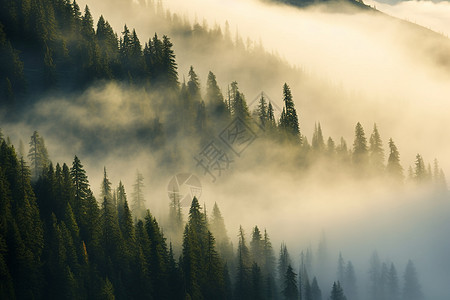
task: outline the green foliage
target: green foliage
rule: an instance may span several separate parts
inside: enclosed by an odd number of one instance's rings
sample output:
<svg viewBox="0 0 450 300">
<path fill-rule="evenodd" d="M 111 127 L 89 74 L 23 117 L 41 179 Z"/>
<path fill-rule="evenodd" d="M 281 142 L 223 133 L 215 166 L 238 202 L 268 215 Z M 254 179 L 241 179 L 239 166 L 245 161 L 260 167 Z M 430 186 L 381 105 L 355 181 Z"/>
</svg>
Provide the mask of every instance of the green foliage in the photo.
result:
<svg viewBox="0 0 450 300">
<path fill-rule="evenodd" d="M 291 91 L 288 85 L 285 83 L 283 87 L 283 101 L 284 105 L 282 114 L 281 115 L 279 124 L 281 129 L 287 134 L 296 137 L 301 143 L 301 136 L 299 127 L 298 116 L 295 108 Z"/>
<path fill-rule="evenodd" d="M 354 165 L 359 169 L 363 171 L 363 172 L 366 170 L 368 162 L 368 154 L 367 141 L 365 135 L 364 130 L 361 124 L 358 122 L 355 128 L 355 137 L 353 145 L 352 160 Z"/>
<path fill-rule="evenodd" d="M 35 179 L 37 179 L 44 169 L 49 163 L 48 153 L 45 144 L 43 137 L 42 138 L 36 130 L 34 132 L 30 139 L 30 144 L 29 142 L 30 147 L 28 156 L 29 160 L 30 158 L 33 177 Z"/>
<path fill-rule="evenodd" d="M 390 152 L 386 169 L 389 176 L 397 180 L 398 181 L 402 181 L 404 177 L 403 172 L 403 168 L 400 163 L 400 155 L 397 148 L 392 139 L 391 137 L 389 140 L 389 146 Z"/>
<path fill-rule="evenodd" d="M 316 277 L 314 277 L 312 282 L 311 285 L 311 300 L 322 300 L 322 293 L 319 287 Z"/>
<path fill-rule="evenodd" d="M 284 277 L 284 288 L 282 292 L 284 296 L 284 299 L 289 300 L 294 300 L 298 299 L 299 295 L 298 294 L 298 289 L 297 285 L 296 276 L 297 274 L 294 273 L 292 268 L 290 264 L 286 267 L 286 271 Z"/>
<path fill-rule="evenodd" d="M 230 100 L 229 99 L 230 106 L 230 110 L 233 117 L 238 118 L 239 118 L 244 121 L 249 120 L 250 116 L 249 110 L 245 99 L 245 96 L 239 91 L 238 84 L 235 80 L 231 83 Z"/>
<path fill-rule="evenodd" d="M 423 183 L 427 178 L 427 172 L 424 161 L 421 155 L 417 153 L 416 157 L 414 173 L 414 179 L 419 183 Z"/>
<path fill-rule="evenodd" d="M 333 283 L 332 292 L 331 290 L 330 300 L 347 300 L 347 299 L 341 286 L 339 280 L 336 284 L 336 282 Z"/>
<path fill-rule="evenodd" d="M 234 296 L 238 299 L 246 299 L 250 297 L 251 293 L 251 262 L 250 253 L 246 243 L 244 230 L 243 230 L 242 225 L 239 230 L 239 240 L 237 252 L 237 266 L 236 275 Z"/>
<path fill-rule="evenodd" d="M 144 185 L 144 179 L 142 174 L 137 171 L 136 176 L 135 184 L 133 186 L 133 190 L 132 199 L 133 197 L 132 210 L 133 216 L 138 219 L 143 219 L 145 215 L 146 210 L 145 205 L 145 200 L 143 191 Z"/>
<path fill-rule="evenodd" d="M 319 153 L 324 151 L 325 149 L 325 145 L 321 127 L 320 123 L 316 124 L 315 123 L 315 127 L 313 135 L 311 144 L 312 148 L 314 151 Z"/>
<path fill-rule="evenodd" d="M 383 147 L 380 135 L 378 131 L 377 126 L 378 125 L 374 124 L 373 132 L 370 137 L 369 144 L 369 157 L 370 163 L 372 170 L 373 171 L 379 174 L 381 174 L 384 170 L 385 169 L 384 164 L 384 154 Z"/>
</svg>

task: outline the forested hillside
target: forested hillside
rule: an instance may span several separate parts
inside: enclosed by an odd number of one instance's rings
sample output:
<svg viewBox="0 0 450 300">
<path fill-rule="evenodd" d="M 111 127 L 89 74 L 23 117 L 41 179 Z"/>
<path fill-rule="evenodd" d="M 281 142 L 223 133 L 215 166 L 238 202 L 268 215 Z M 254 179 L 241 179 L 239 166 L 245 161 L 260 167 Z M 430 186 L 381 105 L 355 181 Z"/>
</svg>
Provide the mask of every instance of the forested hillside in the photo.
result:
<svg viewBox="0 0 450 300">
<path fill-rule="evenodd" d="M 394 139 L 399 134 L 391 130 L 380 133 L 378 120 L 364 129 L 365 120 L 350 121 L 355 130 L 334 137 L 325 135 L 320 121 L 304 124 L 318 118 L 306 114 L 295 99 L 302 97 L 302 103 L 328 114 L 334 109 L 318 98 L 348 104 L 339 108 L 344 111 L 362 103 L 360 94 L 351 95 L 335 85 L 290 65 L 277 55 L 268 53 L 261 44 L 243 40 L 237 31 L 233 39 L 229 27 L 201 25 L 164 10 L 160 3 L 137 1 L 163 30 L 148 36 L 137 35 L 136 30 L 124 24 L 122 31 L 116 33 L 105 15 L 94 19 L 88 6 L 80 7 L 75 0 L 0 0 L 0 129 L 0 170 L 0 299 L 250 299 L 355 300 L 360 299 L 423 300 L 443 289 L 440 281 L 447 270 L 446 255 L 436 250 L 437 228 L 448 224 L 440 219 L 446 212 L 449 197 L 446 176 L 437 158 L 423 157 L 414 147 L 415 159 L 404 159 Z M 328 246 L 326 236 L 317 234 L 328 217 L 364 232 L 368 227 L 357 228 L 365 215 L 379 227 L 395 224 L 405 233 L 392 241 L 386 232 L 357 242 L 334 236 L 334 243 L 357 252 L 362 242 L 374 253 L 347 253 Z M 209 199 L 193 197 L 185 208 L 178 198 L 166 190 L 166 178 L 181 170 L 196 173 L 204 183 L 216 184 L 217 189 L 204 188 Z M 410 257 L 418 257 L 406 251 L 401 257 L 377 251 L 378 247 L 403 242 L 417 236 L 402 228 L 413 223 L 419 228 L 417 237 L 426 239 L 427 258 L 436 260 L 443 268 L 436 271 L 421 260 L 417 269 Z M 315 222 L 275 230 L 277 222 L 300 219 L 307 215 Z M 101 178 L 88 175 L 81 160 L 102 165 Z M 204 64 L 189 67 L 185 75 L 179 69 L 179 56 Z M 263 91 L 276 85 L 280 101 L 271 98 Z M 298 96 L 291 87 L 299 82 L 308 87 Z M 314 235 L 317 246 L 305 243 L 300 236 Z M 228 69 L 223 78 L 215 76 L 215 65 Z M 222 204 L 237 215 L 221 216 Z M 58 162 L 51 157 L 74 157 L 72 162 Z M 258 224 L 247 225 L 265 209 L 265 218 L 260 217 Z M 129 172 L 136 174 L 132 185 L 124 183 Z M 229 78 L 230 74 L 245 78 L 244 83 Z M 299 240 L 286 238 L 287 231 L 295 233 Z M 167 191 L 170 199 L 164 203 L 159 197 Z M 47 134 L 50 138 L 53 151 L 46 149 Z M 352 5 L 366 9 L 364 3 L 351 1 Z M 310 2 L 281 1 L 303 6 Z M 245 95 L 243 90 L 258 91 L 257 95 Z M 203 81 L 197 68 L 208 74 Z M 230 222 L 248 226 L 226 227 Z M 435 225 L 423 220 L 432 215 Z M 156 202 L 163 203 L 155 214 Z M 384 211 L 373 203 L 388 207 Z M 137 165 L 145 174 L 134 170 Z M 216 51 L 218 56 L 205 56 Z"/>
<path fill-rule="evenodd" d="M 2 279 L 0 293 L 2 299 L 56 298 L 61 299 L 296 299 L 330 299 L 334 300 L 351 299 L 395 299 L 422 299 L 421 289 L 413 262 L 408 262 L 403 277 L 399 275 L 393 262 L 381 262 L 376 252 L 370 259 L 370 286 L 367 296 L 358 282 L 352 262 L 346 262 L 339 253 L 335 281 L 332 286 L 320 286 L 316 277 L 334 273 L 335 269 L 323 269 L 326 258 L 326 241 L 322 240 L 316 255 L 310 248 L 300 254 L 300 268 L 296 271 L 286 244 L 282 244 L 278 254 L 278 245 L 272 245 L 268 232 L 263 232 L 256 226 L 252 229 L 249 243 L 243 227 L 238 230 L 238 243 L 235 250 L 228 236 L 223 217 L 217 203 L 209 216 L 194 197 L 185 221 L 176 197 L 171 204 L 169 228 L 163 229 L 150 211 L 139 205 L 139 196 L 134 193 L 131 205 L 124 186 L 120 182 L 117 188 L 112 187 L 105 168 L 99 201 L 93 195 L 87 175 L 79 158 L 75 157 L 70 167 L 66 164 L 53 166 L 45 152 L 44 139 L 35 133 L 31 138 L 29 156 L 33 166 L 30 170 L 25 157 L 17 155 L 14 147 L 1 138 L 0 157 L 0 213 L 1 223 L 0 240 L 1 244 L 0 261 Z M 181 249 L 174 251 L 172 244 L 164 235 L 168 231 L 182 240 Z M 40 169 L 39 176 L 32 181 L 36 168 Z"/>
</svg>

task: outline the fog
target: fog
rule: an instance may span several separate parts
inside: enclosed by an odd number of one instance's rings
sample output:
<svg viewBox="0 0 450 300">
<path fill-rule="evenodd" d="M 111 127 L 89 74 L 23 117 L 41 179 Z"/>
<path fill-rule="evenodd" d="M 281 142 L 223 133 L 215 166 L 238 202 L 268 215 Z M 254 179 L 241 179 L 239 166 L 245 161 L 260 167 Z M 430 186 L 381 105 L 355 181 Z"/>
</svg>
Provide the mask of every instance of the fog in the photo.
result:
<svg viewBox="0 0 450 300">
<path fill-rule="evenodd" d="M 305 172 L 288 167 L 297 154 L 290 148 L 284 149 L 258 139 L 213 183 L 195 163 L 193 158 L 203 145 L 181 137 L 168 141 L 169 145 L 178 144 L 181 164 L 175 169 L 163 170 L 160 163 L 165 150 L 148 150 L 137 135 L 129 135 L 143 123 L 150 123 L 157 118 L 163 123 L 168 117 L 154 104 L 158 96 L 112 83 L 89 88 L 83 95 L 50 98 L 26 114 L 23 123 L 2 127 L 17 145 L 20 138 L 26 144 L 33 130 L 38 130 L 46 141 L 52 161 L 71 163 L 74 155 L 78 155 L 85 166 L 93 189 L 98 194 L 104 165 L 114 186 L 122 179 L 130 196 L 136 169 L 144 173 L 147 205 L 159 217 L 164 218 L 169 201 L 166 188 L 172 176 L 183 171 L 198 174 L 203 186 L 201 201 L 209 210 L 216 201 L 223 212 L 230 237 L 235 241 L 239 224 L 243 226 L 248 236 L 254 224 L 267 229 L 277 252 L 280 242 L 285 241 L 293 259 L 298 262 L 300 251 L 310 247 L 315 251 L 322 231 L 327 234 L 330 256 L 330 272 L 334 275 L 339 251 L 355 264 L 363 292 L 370 254 L 376 249 L 382 260 L 395 261 L 400 279 L 408 259 L 413 259 L 417 266 L 424 293 L 431 299 L 446 299 L 450 293 L 448 282 L 450 273 L 448 232 L 450 228 L 448 199 L 409 185 L 394 190 L 381 178 L 362 180 L 326 167 L 326 161 Z M 242 37 L 261 42 L 266 49 L 277 53 L 289 63 L 298 68 L 284 74 L 278 72 L 271 82 L 265 80 L 263 85 L 251 79 L 252 69 L 243 72 L 227 69 L 227 49 L 213 54 L 184 52 L 183 39 L 173 38 L 181 80 L 191 64 L 196 68 L 203 88 L 209 69 L 216 74 L 223 91 L 232 80 L 237 80 L 249 102 L 263 90 L 281 107 L 282 84 L 286 82 L 291 86 L 300 122 L 300 130 L 310 141 L 315 122 L 320 121 L 326 138 L 330 135 L 337 143 L 342 135 L 351 149 L 355 124 L 360 120 L 369 138 L 374 122 L 378 125 L 386 155 L 388 138 L 392 137 L 399 149 L 405 173 L 419 152 L 429 164 L 436 157 L 446 174 L 450 174 L 450 140 L 446 131 L 450 126 L 448 115 L 450 91 L 450 42 L 444 36 L 373 11 L 357 12 L 349 8 L 344 12 L 322 7 L 300 9 L 248 0 L 211 0 L 173 1 L 162 2 L 164 7 L 190 20 L 223 26 L 228 21 L 233 37 L 236 29 Z M 124 23 L 136 29 L 142 43 L 156 32 L 170 35 L 171 28 L 147 18 L 148 10 L 137 5 L 111 10 L 101 0 L 89 4 L 96 19 L 102 13 L 119 33 Z M 409 2 L 393 5 L 370 2 L 380 10 L 447 34 L 450 28 L 443 12 L 450 9 L 448 3 Z M 99 141 L 82 141 L 84 133 L 91 134 L 96 131 L 117 136 L 117 140 L 99 135 Z M 323 296 L 328 296 L 331 283 L 321 282 Z"/>
<path fill-rule="evenodd" d="M 443 1 L 439 2 L 427 1 L 403 1 L 395 3 L 390 3 L 387 1 L 366 1 L 366 3 L 377 8 L 377 9 L 390 15 L 396 17 L 413 22 L 442 34 L 448 37 L 450 32 L 450 22 L 448 16 L 450 12 L 450 3 Z"/>
</svg>

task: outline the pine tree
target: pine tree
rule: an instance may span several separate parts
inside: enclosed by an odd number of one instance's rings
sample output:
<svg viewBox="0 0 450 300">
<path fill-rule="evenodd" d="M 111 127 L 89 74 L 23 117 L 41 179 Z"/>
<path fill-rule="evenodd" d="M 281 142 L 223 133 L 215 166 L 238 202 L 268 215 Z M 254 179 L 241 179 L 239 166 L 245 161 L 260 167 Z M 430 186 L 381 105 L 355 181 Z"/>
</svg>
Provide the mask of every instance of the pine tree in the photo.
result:
<svg viewBox="0 0 450 300">
<path fill-rule="evenodd" d="M 298 299 L 299 295 L 298 294 L 298 289 L 297 285 L 296 276 L 297 274 L 294 273 L 292 268 L 290 264 L 287 267 L 284 277 L 284 288 L 282 292 L 284 296 L 284 299 L 289 300 L 294 300 Z"/>
<path fill-rule="evenodd" d="M 323 136 L 320 122 L 317 124 L 315 124 L 315 127 L 311 143 L 312 147 L 312 148 L 316 153 L 320 153 L 324 151 L 325 149 L 325 145 Z"/>
<path fill-rule="evenodd" d="M 415 179 L 417 183 L 422 183 L 426 181 L 427 177 L 427 173 L 426 169 L 422 156 L 419 154 L 417 154 L 416 157 L 414 175 L 414 179 Z"/>
<path fill-rule="evenodd" d="M 84 227 L 86 223 L 85 217 L 88 203 L 88 197 L 90 193 L 88 178 L 87 179 L 86 173 L 81 162 L 77 156 L 75 156 L 70 173 L 71 179 L 73 184 L 74 192 L 74 203 L 72 203 L 72 207 L 76 215 L 81 226 Z M 85 236 L 83 232 L 82 236 Z M 83 228 L 82 233 L 85 229 Z"/>
<path fill-rule="evenodd" d="M 250 298 L 251 292 L 250 288 L 251 286 L 251 266 L 250 255 L 249 250 L 246 244 L 244 231 L 241 225 L 239 232 L 239 240 L 237 252 L 237 268 L 236 275 L 235 290 L 234 294 L 236 299 L 246 299 Z"/>
<path fill-rule="evenodd" d="M 345 282 L 345 263 L 341 253 L 339 253 L 338 263 L 337 272 L 337 277 L 339 282 Z"/>
<path fill-rule="evenodd" d="M 326 151 L 327 155 L 331 158 L 334 158 L 336 151 L 336 147 L 335 143 L 331 137 L 329 137 L 327 141 Z"/>
<path fill-rule="evenodd" d="M 104 176 L 101 185 L 101 195 L 100 193 L 101 199 L 107 199 L 107 200 L 114 208 L 116 207 L 116 203 L 113 202 L 113 198 L 111 186 L 111 182 L 109 180 L 107 176 L 106 169 L 106 167 L 104 167 Z"/>
<path fill-rule="evenodd" d="M 269 101 L 267 109 L 267 125 L 269 129 L 270 130 L 274 129 L 276 126 L 274 111 L 273 107 L 270 101 Z"/>
<path fill-rule="evenodd" d="M 114 286 L 112 285 L 111 281 L 107 278 L 106 278 L 102 287 L 100 297 L 103 300 L 115 300 Z"/>
<path fill-rule="evenodd" d="M 374 126 L 373 131 L 370 137 L 369 144 L 369 160 L 373 171 L 377 174 L 381 174 L 384 170 L 384 152 L 382 143 L 380 135 L 378 131 L 377 126 L 375 123 Z"/>
<path fill-rule="evenodd" d="M 388 158 L 387 169 L 386 167 L 387 172 L 390 177 L 395 179 L 398 181 L 402 181 L 404 177 L 403 173 L 403 169 L 400 163 L 400 155 L 397 148 L 392 139 L 391 137 L 389 140 L 389 145 L 390 153 Z"/>
<path fill-rule="evenodd" d="M 223 95 L 218 85 L 215 75 L 210 71 L 208 74 L 206 86 L 206 95 L 205 99 L 210 112 L 212 116 L 223 119 L 227 117 L 229 113 L 228 109 L 224 101 Z"/>
<path fill-rule="evenodd" d="M 436 158 L 434 161 L 433 175 L 433 179 L 436 190 L 436 191 L 444 193 L 447 192 L 447 185 L 444 172 L 443 171 L 439 166 L 438 160 Z"/>
<path fill-rule="evenodd" d="M 233 117 L 235 117 L 239 118 L 244 121 L 248 120 L 250 118 L 250 114 L 246 102 L 244 95 L 239 90 L 238 85 L 239 84 L 235 81 L 231 83 L 231 92 L 230 96 L 231 100 L 230 99 L 231 105 L 230 110 Z"/>
<path fill-rule="evenodd" d="M 199 79 L 193 68 L 193 66 L 190 66 L 190 69 L 188 74 L 187 91 L 190 98 L 193 103 L 196 103 L 201 102 L 200 86 Z"/>
<path fill-rule="evenodd" d="M 364 130 L 361 124 L 358 122 L 355 128 L 355 137 L 353 145 L 353 152 L 352 154 L 353 164 L 359 168 L 357 169 L 364 171 L 365 167 L 367 166 L 368 160 L 368 155 L 367 144 L 365 135 Z"/>
<path fill-rule="evenodd" d="M 280 282 L 281 283 L 282 283 L 288 267 L 291 263 L 290 257 L 287 249 L 286 244 L 282 243 L 281 246 L 279 255 L 278 266 L 278 271 Z"/>
<path fill-rule="evenodd" d="M 149 275 L 154 292 L 154 297 L 158 299 L 167 297 L 169 284 L 168 279 L 168 267 L 169 260 L 166 240 L 158 223 L 148 210 L 145 219 L 145 229 L 147 233 L 150 246 L 148 253 Z"/>
<path fill-rule="evenodd" d="M 177 65 L 175 59 L 175 55 L 173 49 L 172 50 L 173 45 L 169 38 L 165 34 L 162 38 L 161 61 L 162 66 L 164 73 L 165 78 L 164 82 L 167 87 L 174 90 L 178 89 L 179 84 L 178 79 Z"/>
<path fill-rule="evenodd" d="M 119 226 L 121 230 L 122 235 L 124 239 L 125 245 L 128 252 L 127 254 L 131 256 L 132 255 L 134 254 L 135 248 L 135 243 L 136 239 L 135 234 L 131 212 L 129 208 L 127 200 L 125 199 L 126 200 L 122 203 L 118 205 L 123 206 L 123 213 L 121 217 L 119 219 Z"/>
<path fill-rule="evenodd" d="M 331 290 L 330 300 L 347 300 L 347 299 L 341 286 L 339 280 L 336 284 L 336 282 L 333 283 L 332 292 Z"/>
<path fill-rule="evenodd" d="M 316 277 L 314 277 L 311 286 L 311 300 L 322 300 L 322 293 L 319 287 Z"/>
<path fill-rule="evenodd" d="M 387 296 L 388 277 L 389 270 L 387 265 L 384 261 L 381 266 L 380 283 L 380 298 L 381 296 L 384 300 Z"/>
<path fill-rule="evenodd" d="M 216 202 L 213 207 L 212 214 L 210 221 L 210 228 L 211 232 L 216 239 L 217 243 L 217 247 L 220 255 L 226 261 L 230 267 L 233 267 L 233 251 L 232 246 L 225 226 L 224 219 Z"/>
<path fill-rule="evenodd" d="M 411 260 L 409 260 L 405 270 L 404 276 L 403 297 L 402 299 L 407 300 L 405 299 L 412 300 L 418 300 L 423 299 L 423 294 L 422 294 L 420 285 L 418 279 L 417 272 L 413 263 Z"/>
<path fill-rule="evenodd" d="M 386 290 L 387 294 L 387 299 L 390 300 L 398 300 L 399 298 L 399 285 L 397 273 L 396 269 L 393 263 L 391 263 L 391 264 L 388 275 L 387 288 Z"/>
<path fill-rule="evenodd" d="M 28 156 L 31 162 L 31 168 L 33 176 L 35 180 L 40 176 L 45 167 L 49 164 L 49 160 L 47 151 L 44 140 L 38 133 L 37 131 L 34 131 L 29 144 L 30 148 Z"/>
<path fill-rule="evenodd" d="M 117 205 L 117 209 L 119 221 L 119 224 L 124 217 L 124 205 L 127 199 L 125 189 L 121 181 L 120 180 L 118 188 L 114 191 L 113 199 L 115 195 L 115 201 Z"/>
<path fill-rule="evenodd" d="M 381 265 L 377 252 L 374 252 L 370 260 L 369 279 L 370 279 L 369 288 L 369 295 L 370 299 L 372 299 L 377 300 L 381 298 L 381 283 L 380 285 L 381 277 Z"/>
<path fill-rule="evenodd" d="M 223 274 L 223 267 L 222 262 L 219 255 L 216 250 L 215 244 L 215 240 L 213 236 L 209 230 L 207 233 L 207 242 L 205 252 L 205 262 L 206 274 L 204 286 L 202 288 L 202 293 L 205 299 L 223 299 L 225 295 L 225 288 Z"/>
<path fill-rule="evenodd" d="M 301 143 L 301 136 L 299 128 L 298 116 L 295 108 L 291 91 L 288 85 L 285 83 L 283 87 L 283 104 L 284 102 L 283 112 L 280 119 L 280 126 L 287 134 L 297 137 Z"/>
<path fill-rule="evenodd" d="M 101 215 L 100 214 L 102 233 L 100 243 L 104 252 L 106 263 L 110 259 L 113 261 L 121 256 L 123 243 L 120 228 L 118 221 L 117 213 L 116 209 L 111 200 L 104 196 L 102 204 Z M 105 265 L 105 273 L 112 275 L 112 270 L 108 269 L 113 267 Z"/>
<path fill-rule="evenodd" d="M 261 93 L 261 96 L 258 105 L 257 109 L 257 113 L 260 125 L 264 128 L 266 127 L 266 124 L 268 120 L 268 109 L 266 100 L 263 93 Z"/>
<path fill-rule="evenodd" d="M 142 175 L 138 170 L 136 176 L 135 184 L 133 185 L 134 191 L 132 195 L 133 197 L 132 212 L 135 218 L 138 219 L 143 219 L 145 215 L 145 201 L 143 192 L 144 184 L 144 179 Z"/>
<path fill-rule="evenodd" d="M 183 216 L 180 201 L 180 195 L 177 193 L 173 191 L 170 195 L 169 214 L 169 228 L 172 232 L 175 237 L 179 237 L 182 233 L 183 227 Z"/>
<path fill-rule="evenodd" d="M 264 266 L 262 270 L 264 275 L 268 276 L 271 273 L 272 277 L 275 272 L 275 256 L 271 242 L 268 234 L 266 230 L 264 230 L 263 245 L 263 257 L 264 257 L 262 266 Z"/>
<path fill-rule="evenodd" d="M 348 261 L 345 271 L 345 281 L 344 279 L 346 292 L 347 295 L 350 300 L 357 299 L 358 297 L 356 280 L 356 276 L 353 265 L 351 261 Z"/>
<path fill-rule="evenodd" d="M 252 239 L 250 243 L 251 256 L 252 256 L 254 262 L 256 262 L 260 267 L 263 263 L 263 244 L 261 232 L 257 226 L 255 226 L 252 233 Z"/>
</svg>

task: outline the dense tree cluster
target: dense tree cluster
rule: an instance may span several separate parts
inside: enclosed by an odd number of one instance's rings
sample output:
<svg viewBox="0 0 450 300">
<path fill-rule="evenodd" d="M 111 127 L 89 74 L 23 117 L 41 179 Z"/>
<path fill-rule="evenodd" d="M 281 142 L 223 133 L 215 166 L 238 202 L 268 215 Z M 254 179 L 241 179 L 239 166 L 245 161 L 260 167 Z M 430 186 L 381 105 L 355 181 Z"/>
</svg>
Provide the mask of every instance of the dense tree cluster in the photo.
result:
<svg viewBox="0 0 450 300">
<path fill-rule="evenodd" d="M 356 299 L 363 293 L 358 287 L 353 264 L 339 256 L 337 274 L 333 285 L 319 287 L 319 280 L 326 270 L 312 264 L 312 251 L 302 254 L 299 270 L 290 255 L 286 244 L 282 243 L 277 260 L 268 233 L 254 226 L 249 243 L 243 227 L 239 230 L 236 250 L 230 240 L 219 208 L 216 203 L 209 218 L 204 207 L 194 197 L 185 223 L 180 205 L 180 199 L 172 198 L 169 210 L 169 227 L 165 230 L 145 206 L 143 175 L 137 172 L 130 203 L 122 181 L 114 189 L 105 168 L 100 188 L 102 194 L 96 200 L 80 159 L 76 155 L 71 166 L 51 163 L 43 137 L 34 131 L 29 144 L 28 161 L 0 134 L 0 299 L 54 298 L 183 299 L 293 299 L 319 300 L 330 293 L 330 299 Z M 447 192 L 445 176 L 437 160 L 427 165 L 419 153 L 406 177 L 401 164 L 399 151 L 391 138 L 388 143 L 389 151 L 385 154 L 381 137 L 376 123 L 369 138 L 360 122 L 356 124 L 353 145 L 350 150 L 342 137 L 338 144 L 330 137 L 325 141 L 321 124 L 316 124 L 310 145 L 300 126 L 300 122 L 290 87 L 285 83 L 282 88 L 283 106 L 280 118 L 276 115 L 273 104 L 262 93 L 256 108 L 252 111 L 236 81 L 231 82 L 226 93 L 222 92 L 213 73 L 209 72 L 206 82 L 206 94 L 202 96 L 201 81 L 191 65 L 187 78 L 180 83 L 172 42 L 168 37 L 155 35 L 142 45 L 135 30 L 125 26 L 119 36 L 101 15 L 96 26 L 87 5 L 82 13 L 76 1 L 60 0 L 0 0 L 0 105 L 13 112 L 19 105 L 18 100 L 26 98 L 27 89 L 37 93 L 81 89 L 94 81 L 116 80 L 126 84 L 141 86 L 160 95 L 169 111 L 171 123 L 161 124 L 157 119 L 152 127 L 152 144 L 164 145 L 164 137 L 174 128 L 189 136 L 210 137 L 212 127 L 221 128 L 232 119 L 238 118 L 256 130 L 262 129 L 264 137 L 277 143 L 284 143 L 298 150 L 301 166 L 307 166 L 323 160 L 332 166 L 337 163 L 347 166 L 359 177 L 385 176 L 397 184 L 404 182 L 405 177 L 418 184 L 432 183 L 439 192 Z M 375 253 L 371 260 L 369 297 L 376 299 L 421 299 L 422 293 L 414 264 L 410 261 L 405 269 L 403 290 L 401 289 L 394 262 L 381 263 Z M 324 247 L 321 243 L 318 253 L 319 261 L 324 261 Z M 165 232 L 180 240 L 167 243 Z M 198 26 L 192 30 L 199 32 L 202 28 Z"/>
<path fill-rule="evenodd" d="M 169 229 L 183 231 L 176 250 L 172 243 L 167 243 L 164 230 L 150 211 L 146 210 L 142 194 L 142 176 L 138 171 L 135 186 L 134 204 L 140 203 L 140 209 L 130 209 L 124 185 L 120 181 L 117 188 L 113 189 L 105 167 L 100 189 L 100 198 L 96 199 L 91 190 L 87 175 L 79 158 L 75 156 L 71 166 L 52 163 L 49 159 L 36 161 L 30 158 L 40 171 L 37 178 L 32 178 L 28 164 L 8 141 L 0 137 L 0 270 L 2 278 L 0 292 L 1 299 L 57 298 L 72 299 L 86 298 L 153 299 L 296 299 L 319 300 L 330 290 L 330 299 L 407 299 L 422 299 L 423 296 L 416 268 L 411 260 L 407 265 L 401 282 L 393 262 L 381 262 L 375 252 L 370 260 L 370 283 L 366 298 L 358 283 L 353 264 L 339 255 L 335 282 L 327 288 L 320 288 L 319 281 L 329 270 L 321 270 L 310 249 L 300 254 L 300 267 L 297 274 L 293 269 L 294 264 L 286 244 L 282 242 L 277 260 L 267 231 L 261 232 L 257 225 L 252 230 L 249 243 L 243 228 L 239 228 L 237 249 L 233 250 L 219 206 L 215 203 L 210 218 L 194 196 L 186 222 L 178 208 L 171 203 Z M 324 246 L 322 241 L 317 256 L 323 257 Z M 41 136 L 41 152 L 47 153 Z M 36 145 L 30 142 L 30 154 L 34 151 Z M 31 142 L 39 136 L 36 131 L 31 137 Z"/>
<path fill-rule="evenodd" d="M 431 164 L 426 165 L 421 155 L 417 155 L 414 165 L 405 176 L 400 161 L 399 151 L 391 138 L 388 143 L 389 151 L 385 152 L 378 126 L 374 124 L 372 133 L 367 136 L 361 123 L 356 124 L 353 146 L 350 150 L 342 136 L 337 144 L 332 137 L 325 138 L 320 122 L 316 124 L 310 144 L 307 137 L 301 130 L 299 115 L 294 104 L 294 97 L 289 86 L 285 83 L 282 88 L 283 106 L 278 116 L 271 101 L 262 94 L 256 107 L 250 109 L 236 81 L 231 82 L 226 92 L 221 91 L 214 73 L 209 72 L 205 86 L 206 94 L 202 95 L 201 80 L 191 65 L 186 79 L 180 84 L 172 41 L 166 36 L 160 37 L 156 34 L 145 43 L 141 43 L 135 30 L 126 25 L 118 36 L 102 15 L 95 25 L 88 6 L 82 13 L 76 1 L 54 0 L 27 0 L 22 3 L 10 0 L 0 0 L 0 43 L 1 59 L 5 60 L 0 71 L 0 89 L 4 95 L 0 104 L 10 112 L 15 111 L 10 106 L 13 99 L 20 99 L 26 85 L 35 96 L 41 88 L 47 91 L 73 89 L 83 90 L 86 85 L 101 80 L 114 80 L 129 84 L 142 85 L 148 92 L 156 92 L 161 101 L 161 112 L 167 112 L 168 117 L 163 124 L 156 118 L 148 124 L 142 124 L 136 130 L 136 135 L 145 136 L 151 146 L 158 148 L 166 147 L 166 137 L 175 137 L 179 133 L 203 142 L 215 133 L 223 129 L 231 119 L 240 118 L 256 131 L 262 128 L 265 136 L 276 143 L 289 141 L 292 146 L 297 147 L 298 166 L 305 167 L 313 165 L 316 160 L 326 159 L 331 168 L 338 170 L 353 168 L 357 177 L 364 178 L 372 176 L 385 177 L 396 184 L 403 182 L 405 177 L 412 182 L 434 184 L 437 190 L 445 192 L 447 188 L 444 173 L 436 160 Z M 34 136 L 29 154 L 32 178 L 37 178 L 43 167 L 49 165 L 44 143 L 40 136 Z M 179 159 L 172 145 L 166 149 L 164 163 L 171 162 L 176 164 Z M 140 208 L 141 195 L 134 190 L 131 211 L 140 210 L 144 215 L 144 210 Z M 197 24 L 191 30 L 197 34 L 208 35 L 204 28 Z M 187 30 L 187 26 L 180 25 L 179 30 Z M 219 29 L 216 35 L 223 36 Z M 174 17 L 173 24 L 178 23 Z"/>
</svg>

